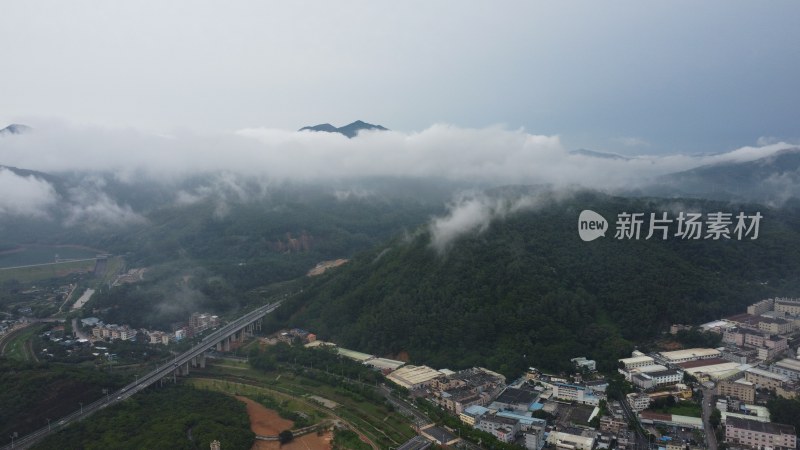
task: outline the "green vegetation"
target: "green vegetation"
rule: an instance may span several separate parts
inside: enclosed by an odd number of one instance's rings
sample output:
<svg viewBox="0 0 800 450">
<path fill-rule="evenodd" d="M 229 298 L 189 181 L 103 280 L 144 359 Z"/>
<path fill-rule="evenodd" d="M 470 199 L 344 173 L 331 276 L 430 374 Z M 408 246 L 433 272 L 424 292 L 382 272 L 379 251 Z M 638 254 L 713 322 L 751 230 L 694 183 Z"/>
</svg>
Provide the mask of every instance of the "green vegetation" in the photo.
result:
<svg viewBox="0 0 800 450">
<path fill-rule="evenodd" d="M 694 417 L 702 417 L 702 405 L 693 401 L 676 401 L 673 396 L 668 396 L 656 400 L 652 402 L 649 408 L 651 410 L 662 413 Z"/>
<path fill-rule="evenodd" d="M 91 419 L 77 423 L 50 437 L 34 448 L 42 450 L 57 449 L 172 449 L 208 449 L 211 441 L 219 440 L 223 448 L 233 450 L 250 450 L 254 439 L 245 405 L 230 396 L 216 392 L 199 390 L 183 385 L 168 385 L 162 388 L 151 389 L 95 415 Z"/>
<path fill-rule="evenodd" d="M 714 408 L 711 413 L 709 417 L 709 424 L 710 424 L 712 428 L 717 429 L 719 426 L 721 422 L 721 412 L 718 408 Z"/>
<path fill-rule="evenodd" d="M 696 323 L 740 311 L 747 304 L 762 298 L 794 292 L 800 287 L 790 268 L 800 261 L 800 232 L 794 224 L 800 219 L 797 209 L 772 210 L 756 205 L 736 205 L 698 200 L 683 200 L 682 209 L 707 211 L 760 211 L 764 215 L 758 240 L 645 240 L 646 225 L 640 240 L 616 240 L 611 229 L 606 237 L 589 243 L 581 241 L 576 232 L 576 218 L 581 209 L 589 207 L 612 219 L 622 211 L 658 212 L 672 208 L 674 203 L 661 200 L 612 198 L 585 192 L 568 201 L 554 201 L 537 210 L 519 212 L 492 223 L 484 233 L 461 235 L 443 255 L 432 247 L 429 229 L 365 253 L 332 275 L 322 277 L 275 315 L 291 324 L 312 330 L 321 338 L 377 355 L 397 355 L 407 351 L 413 362 L 452 368 L 486 366 L 512 377 L 531 366 L 553 371 L 572 371 L 569 359 L 582 354 L 597 360 L 601 371 L 614 370 L 617 358 L 630 353 L 633 343 L 656 337 L 672 323 Z M 528 188 L 508 189 L 510 196 L 527 194 Z"/>
<path fill-rule="evenodd" d="M 334 436 L 332 443 L 332 450 L 370 450 L 373 448 L 361 440 L 357 433 L 350 430 L 336 430 Z"/>
<path fill-rule="evenodd" d="M 230 382 L 205 379 L 194 379 L 189 382 L 197 388 L 222 392 L 232 395 L 243 395 L 278 413 L 280 417 L 294 422 L 294 428 L 298 429 L 317 424 L 319 420 L 327 417 L 326 413 L 305 403 L 286 396 L 253 386 L 249 386 Z"/>
<path fill-rule="evenodd" d="M 58 245 L 22 245 L 11 248 L 0 249 L 0 268 L 23 266 L 51 263 L 56 262 L 56 254 L 59 261 L 70 260 L 93 259 L 99 253 L 103 252 L 99 250 L 78 246 Z"/>
<path fill-rule="evenodd" d="M 408 420 L 390 406 L 369 376 L 376 377 L 375 373 L 358 363 L 334 355 L 336 366 L 329 351 L 291 346 L 289 353 L 284 349 L 274 352 L 269 347 L 263 354 L 251 353 L 250 362 L 263 368 L 245 368 L 223 364 L 211 364 L 200 376 L 217 378 L 214 383 L 230 383 L 232 389 L 239 389 L 248 396 L 258 395 L 250 391 L 248 386 L 264 388 L 277 399 L 293 399 L 302 400 L 316 409 L 341 418 L 381 447 L 398 446 L 415 435 Z M 337 407 L 329 409 L 315 397 L 335 403 Z M 263 358 L 271 361 L 273 365 L 263 366 L 253 360 Z M 298 354 L 296 364 L 293 356 L 278 356 L 278 354 L 291 355 Z"/>
<path fill-rule="evenodd" d="M 768 400 L 767 405 L 770 412 L 771 420 L 772 422 L 791 425 L 795 427 L 795 430 L 800 430 L 800 398 L 789 399 L 778 397 Z"/>
<path fill-rule="evenodd" d="M 12 280 L 16 280 L 20 282 L 31 282 L 53 278 L 58 278 L 73 274 L 91 272 L 94 268 L 96 260 L 92 259 L 87 261 L 74 261 L 55 263 L 43 265 L 27 267 L 4 269 L 0 269 L 0 282 Z"/>
<path fill-rule="evenodd" d="M 285 444 L 293 440 L 294 437 L 293 434 L 290 430 L 284 430 L 279 433 L 278 437 L 281 444 Z"/>
<path fill-rule="evenodd" d="M 15 431 L 21 436 L 47 425 L 48 417 L 53 424 L 62 417 L 79 409 L 79 403 L 88 404 L 104 396 L 103 389 L 115 390 L 124 385 L 125 381 L 121 374 L 108 374 L 96 370 L 53 364 L 41 364 L 23 363 L 0 358 L 0 402 L 3 406 L 0 410 L 0 436 L 7 436 Z"/>
<path fill-rule="evenodd" d="M 696 328 L 693 328 L 689 330 L 679 330 L 675 336 L 676 340 L 681 343 L 684 347 L 689 348 L 701 347 L 704 348 L 717 348 L 723 339 L 720 333 L 704 332 Z"/>
<path fill-rule="evenodd" d="M 5 348 L 4 356 L 12 360 L 38 362 L 33 349 L 33 345 L 32 341 L 37 334 L 47 326 L 45 325 L 32 325 L 15 332 L 13 335 L 9 336 L 9 340 Z"/>
</svg>

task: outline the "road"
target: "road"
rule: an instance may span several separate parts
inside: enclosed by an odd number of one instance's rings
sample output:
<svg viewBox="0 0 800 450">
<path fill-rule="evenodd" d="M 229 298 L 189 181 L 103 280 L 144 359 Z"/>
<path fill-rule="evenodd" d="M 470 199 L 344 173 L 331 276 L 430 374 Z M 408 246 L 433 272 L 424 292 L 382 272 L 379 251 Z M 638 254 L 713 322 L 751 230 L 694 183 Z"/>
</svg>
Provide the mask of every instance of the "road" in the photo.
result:
<svg viewBox="0 0 800 450">
<path fill-rule="evenodd" d="M 433 422 L 424 414 L 418 410 L 416 406 L 400 398 L 391 395 L 391 389 L 385 385 L 381 384 L 379 391 L 394 408 L 404 416 L 412 418 L 416 427 L 421 427 Z"/>
<path fill-rule="evenodd" d="M 58 312 L 58 314 L 62 312 L 64 307 L 72 296 L 77 288 L 78 284 L 73 284 L 70 286 L 72 286 L 69 293 L 65 296 L 64 300 L 60 306 Z"/>
<path fill-rule="evenodd" d="M 641 430 L 641 426 L 634 429 L 635 437 L 635 449 L 646 449 L 650 447 L 650 443 L 648 439 Z M 639 423 L 638 417 L 635 412 L 633 412 L 628 402 L 624 399 L 619 402 L 621 404 L 626 420 L 630 423 L 631 421 Z"/>
<path fill-rule="evenodd" d="M 222 340 L 262 316 L 271 313 L 280 306 L 282 301 L 278 301 L 261 307 L 220 328 L 204 338 L 201 342 L 166 364 L 140 377 L 134 382 L 113 393 L 90 404 L 83 405 L 81 409 L 62 418 L 50 427 L 44 427 L 28 435 L 16 439 L 13 448 L 26 449 L 51 433 L 57 431 L 73 422 L 81 420 L 102 409 L 122 401 L 132 396 L 163 378 L 172 374 L 178 369 L 217 344 Z M 10 444 L 1 448 L 6 449 L 12 449 Z"/>
<path fill-rule="evenodd" d="M 709 388 L 704 387 L 702 390 L 703 394 L 702 404 L 703 426 L 706 431 L 708 450 L 717 450 L 718 446 L 715 433 L 711 426 L 709 421 L 711 413 L 715 406 L 712 404 L 714 396 L 714 390 Z"/>
</svg>

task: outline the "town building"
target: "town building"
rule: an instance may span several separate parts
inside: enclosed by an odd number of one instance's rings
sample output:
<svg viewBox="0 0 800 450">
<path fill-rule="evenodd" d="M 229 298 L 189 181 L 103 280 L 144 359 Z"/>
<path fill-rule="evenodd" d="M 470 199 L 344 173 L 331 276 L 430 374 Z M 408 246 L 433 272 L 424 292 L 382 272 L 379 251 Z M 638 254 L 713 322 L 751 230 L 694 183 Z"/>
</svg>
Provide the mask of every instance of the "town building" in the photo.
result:
<svg viewBox="0 0 800 450">
<path fill-rule="evenodd" d="M 668 369 L 668 370 L 646 373 L 640 373 L 632 376 L 631 380 L 634 385 L 642 389 L 649 389 L 662 386 L 666 386 L 680 383 L 683 379 L 683 372 L 675 369 Z"/>
<path fill-rule="evenodd" d="M 642 393 L 630 393 L 626 395 L 627 401 L 631 408 L 633 410 L 638 412 L 646 409 L 650 406 L 651 399 L 649 395 Z"/>
<path fill-rule="evenodd" d="M 620 368 L 626 371 L 629 371 L 634 368 L 647 366 L 655 364 L 655 360 L 651 357 L 647 356 L 632 356 L 634 357 L 620 359 L 619 362 L 621 366 Z"/>
<path fill-rule="evenodd" d="M 511 418 L 499 416 L 495 414 L 487 414 L 480 417 L 480 418 L 476 425 L 476 428 L 494 435 L 497 439 L 503 442 L 509 443 L 514 441 L 516 435 L 520 430 L 520 426 L 519 421 Z"/>
<path fill-rule="evenodd" d="M 537 394 L 535 391 L 525 389 L 511 388 L 509 387 L 504 390 L 491 405 L 498 410 L 511 410 L 523 412 L 531 410 L 533 405 L 536 400 Z"/>
<path fill-rule="evenodd" d="M 135 340 L 136 335 L 136 331 L 125 325 L 120 326 L 115 324 L 101 325 L 99 324 L 92 329 L 92 336 L 99 339 L 120 340 Z"/>
<path fill-rule="evenodd" d="M 466 408 L 473 405 L 479 405 L 484 406 L 490 403 L 505 387 L 505 377 L 501 375 L 483 368 L 472 368 L 452 373 L 432 379 L 429 386 L 433 392 L 433 400 L 441 406 L 452 413 L 459 414 Z"/>
<path fill-rule="evenodd" d="M 787 376 L 791 381 L 796 381 L 800 380 L 800 360 L 795 359 L 791 358 L 785 358 L 771 365 L 769 369 L 772 372 L 783 375 Z"/>
<path fill-rule="evenodd" d="M 745 380 L 754 384 L 757 388 L 776 389 L 783 384 L 790 381 L 788 376 L 757 368 L 750 368 L 745 371 Z"/>
<path fill-rule="evenodd" d="M 596 440 L 592 437 L 587 437 L 580 435 L 557 431 L 552 431 L 547 438 L 547 443 L 558 448 L 574 450 L 591 450 L 594 446 Z"/>
<path fill-rule="evenodd" d="M 553 384 L 553 397 L 558 399 L 590 405 L 594 406 L 598 406 L 602 396 L 603 400 L 606 395 L 598 395 L 593 391 L 582 385 L 559 383 Z"/>
<path fill-rule="evenodd" d="M 668 363 L 675 364 L 703 359 L 717 358 L 721 356 L 721 352 L 719 350 L 707 348 L 691 348 L 693 349 L 676 350 L 678 351 L 661 352 L 660 354 Z"/>
<path fill-rule="evenodd" d="M 755 399 L 755 385 L 751 382 L 743 380 L 732 381 L 722 380 L 717 383 L 717 395 L 722 396 L 730 396 L 746 402 L 752 403 Z"/>
<path fill-rule="evenodd" d="M 479 405 L 473 405 L 468 407 L 463 411 L 459 414 L 459 419 L 464 423 L 473 427 L 478 422 L 480 417 L 489 412 L 489 409 Z"/>
<path fill-rule="evenodd" d="M 411 390 L 416 390 L 432 384 L 435 379 L 444 376 L 441 372 L 426 366 L 422 366 L 406 365 L 388 375 L 387 379 L 404 388 Z"/>
<path fill-rule="evenodd" d="M 619 434 L 620 432 L 628 429 L 628 425 L 627 421 L 620 417 L 620 418 L 615 417 L 611 416 L 604 416 L 600 418 L 599 427 L 601 431 L 610 433 Z M 645 410 L 647 407 L 645 405 Z M 649 401 L 648 404 L 649 407 Z"/>
<path fill-rule="evenodd" d="M 772 311 L 774 307 L 775 301 L 774 299 L 765 299 L 751 305 L 747 307 L 747 314 L 758 316 L 768 311 Z"/>
<path fill-rule="evenodd" d="M 797 442 L 796 431 L 793 426 L 745 419 L 734 417 L 728 417 L 725 426 L 725 439 L 728 444 L 732 446 L 736 446 L 743 445 L 757 449 L 766 448 L 770 448 L 778 450 L 784 450 L 795 449 Z"/>
<path fill-rule="evenodd" d="M 775 319 L 771 318 L 762 317 L 758 324 L 758 328 L 771 334 L 787 334 L 792 332 L 794 328 L 794 323 L 784 319 L 776 318 Z"/>
<path fill-rule="evenodd" d="M 189 325 L 190 330 L 193 334 L 197 334 L 209 329 L 214 328 L 218 326 L 220 322 L 218 316 L 207 313 L 199 313 L 195 312 L 190 316 Z"/>
<path fill-rule="evenodd" d="M 526 450 L 538 450 L 542 449 L 545 443 L 544 433 L 539 431 L 530 431 L 524 433 L 524 442 Z"/>
<path fill-rule="evenodd" d="M 800 299 L 779 298 L 775 299 L 774 308 L 775 312 L 782 312 L 791 315 L 796 316 L 800 316 Z"/>
<path fill-rule="evenodd" d="M 499 411 L 495 414 L 499 417 L 503 417 L 519 421 L 519 427 L 520 431 L 525 432 L 533 430 L 537 430 L 544 431 L 547 425 L 547 421 L 543 419 L 533 417 L 527 413 L 522 413 L 510 410 L 503 411 Z"/>
<path fill-rule="evenodd" d="M 757 349 L 750 348 L 746 349 L 742 348 L 729 346 L 722 350 L 721 358 L 738 364 L 747 364 L 756 361 L 758 354 Z"/>
</svg>

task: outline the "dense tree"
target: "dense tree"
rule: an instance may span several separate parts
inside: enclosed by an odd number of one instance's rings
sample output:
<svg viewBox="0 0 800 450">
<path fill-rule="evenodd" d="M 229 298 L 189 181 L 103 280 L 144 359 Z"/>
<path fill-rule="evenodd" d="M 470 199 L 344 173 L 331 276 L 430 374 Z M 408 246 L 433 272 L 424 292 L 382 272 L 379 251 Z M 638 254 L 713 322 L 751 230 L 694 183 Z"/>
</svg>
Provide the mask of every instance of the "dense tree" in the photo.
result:
<svg viewBox="0 0 800 450">
<path fill-rule="evenodd" d="M 697 323 L 741 310 L 744 305 L 771 295 L 784 294 L 800 287 L 788 264 L 775 264 L 776 256 L 800 263 L 800 233 L 796 226 L 797 210 L 769 211 L 769 221 L 762 222 L 759 240 L 636 240 L 617 240 L 611 235 L 586 244 L 576 234 L 576 216 L 587 204 L 611 219 L 620 211 L 661 211 L 665 206 L 661 200 L 632 200 L 581 194 L 568 201 L 555 201 L 537 210 L 520 212 L 489 224 L 484 233 L 467 233 L 455 239 L 443 254 L 434 248 L 430 229 L 366 253 L 333 275 L 320 278 L 280 314 L 298 311 L 288 322 L 313 329 L 317 334 L 353 348 L 381 355 L 409 354 L 413 361 L 440 367 L 488 366 L 514 376 L 529 366 L 558 371 L 573 371 L 569 358 L 583 355 L 595 358 L 603 371 L 615 370 L 616 359 L 630 353 L 633 342 L 654 338 L 672 323 Z M 705 211 L 750 210 L 761 207 L 686 200 L 684 207 Z"/>
<path fill-rule="evenodd" d="M 776 423 L 788 424 L 794 426 L 796 430 L 800 430 L 800 399 L 789 399 L 778 397 L 769 400 L 767 406 L 770 412 L 771 420 Z"/>
<path fill-rule="evenodd" d="M 50 437 L 35 447 L 42 450 L 53 449 L 171 449 L 197 450 L 208 449 L 211 441 L 219 440 L 225 449 L 249 450 L 253 446 L 254 439 L 245 405 L 233 398 L 221 393 L 196 389 L 181 385 L 171 385 L 161 388 L 143 392 L 134 397 L 94 415 L 91 419 L 74 424 Z"/>
</svg>

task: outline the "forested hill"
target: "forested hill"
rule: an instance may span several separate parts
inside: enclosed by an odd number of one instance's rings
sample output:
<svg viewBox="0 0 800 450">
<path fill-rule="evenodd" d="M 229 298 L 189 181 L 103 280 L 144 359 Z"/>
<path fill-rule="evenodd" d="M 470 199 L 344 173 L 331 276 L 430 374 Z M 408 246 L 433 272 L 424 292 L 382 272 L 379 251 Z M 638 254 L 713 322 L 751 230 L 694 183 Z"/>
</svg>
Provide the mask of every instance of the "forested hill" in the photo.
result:
<svg viewBox="0 0 800 450">
<path fill-rule="evenodd" d="M 306 327 L 324 338 L 358 350 L 395 357 L 407 351 L 411 361 L 456 369 L 473 365 L 489 366 L 510 375 L 531 365 L 552 370 L 567 369 L 570 357 L 583 356 L 594 358 L 608 369 L 617 357 L 630 351 L 634 343 L 656 336 L 672 323 L 696 323 L 739 311 L 745 305 L 771 295 L 796 295 L 800 290 L 797 269 L 800 258 L 800 215 L 796 207 L 777 210 L 755 205 L 742 205 L 696 200 L 623 199 L 582 192 L 535 209 L 522 210 L 493 221 L 483 233 L 474 232 L 459 238 L 443 255 L 432 248 L 430 227 L 423 227 L 415 237 L 398 240 L 361 255 L 350 264 L 321 278 L 289 307 L 280 311 L 291 324 Z M 639 240 L 614 240 L 615 220 L 620 212 L 668 212 L 673 219 L 681 211 L 761 213 L 760 234 L 757 240 L 682 240 L 673 236 L 666 240 L 645 240 L 647 222 Z M 582 209 L 593 209 L 608 219 L 611 228 L 606 237 L 584 243 L 577 234 L 578 217 Z"/>
</svg>

